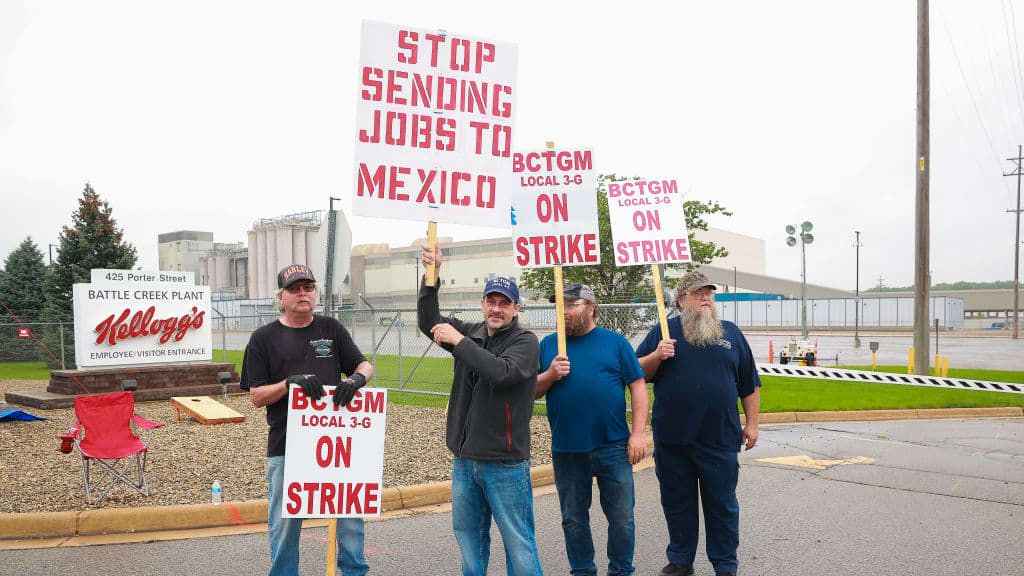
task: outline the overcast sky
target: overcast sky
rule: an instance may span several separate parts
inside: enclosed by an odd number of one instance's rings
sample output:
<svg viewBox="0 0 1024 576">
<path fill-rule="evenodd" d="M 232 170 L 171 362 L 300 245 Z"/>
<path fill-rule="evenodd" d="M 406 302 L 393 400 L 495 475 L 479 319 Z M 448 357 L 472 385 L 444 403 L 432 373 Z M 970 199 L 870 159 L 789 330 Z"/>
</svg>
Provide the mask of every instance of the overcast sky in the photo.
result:
<svg viewBox="0 0 1024 576">
<path fill-rule="evenodd" d="M 0 258 L 29 234 L 45 253 L 69 219 L 86 180 L 108 201 L 145 269 L 157 268 L 156 234 L 183 229 L 212 231 L 217 242 L 241 242 L 255 219 L 327 207 L 329 196 L 338 196 L 350 216 L 360 23 L 365 18 L 518 43 L 519 55 L 514 148 L 541 148 L 548 139 L 562 146 L 593 147 L 598 172 L 678 179 L 691 199 L 717 200 L 736 214 L 710 220 L 715 227 L 766 239 L 768 274 L 799 278 L 799 252 L 785 245 L 784 225 L 811 219 L 817 241 L 807 250 L 808 282 L 852 289 L 854 285 L 854 230 L 862 231 L 861 286 L 911 284 L 913 276 L 916 62 L 916 4 L 913 0 L 692 2 L 411 2 L 45 1 L 0 0 Z M 1024 138 L 1024 1 L 932 1 L 932 97 L 931 264 L 934 282 L 1011 279 L 1013 263 L 1015 179 L 1003 177 Z M 354 218 L 352 243 L 385 242 L 404 246 L 423 233 L 420 223 Z M 442 225 L 440 233 L 460 240 L 508 235 L 508 230 Z"/>
</svg>

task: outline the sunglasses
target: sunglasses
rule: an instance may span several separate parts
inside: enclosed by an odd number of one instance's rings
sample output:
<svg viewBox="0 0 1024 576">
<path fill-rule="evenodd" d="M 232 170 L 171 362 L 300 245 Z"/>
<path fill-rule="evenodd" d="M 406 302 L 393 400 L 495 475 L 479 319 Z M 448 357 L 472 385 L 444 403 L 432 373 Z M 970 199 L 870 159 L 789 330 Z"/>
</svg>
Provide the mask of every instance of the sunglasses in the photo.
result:
<svg viewBox="0 0 1024 576">
<path fill-rule="evenodd" d="M 307 283 L 305 284 L 294 284 L 287 287 L 285 289 L 288 293 L 292 294 L 296 294 L 301 291 L 303 292 L 312 293 L 316 291 L 316 287 L 315 284 Z"/>
</svg>

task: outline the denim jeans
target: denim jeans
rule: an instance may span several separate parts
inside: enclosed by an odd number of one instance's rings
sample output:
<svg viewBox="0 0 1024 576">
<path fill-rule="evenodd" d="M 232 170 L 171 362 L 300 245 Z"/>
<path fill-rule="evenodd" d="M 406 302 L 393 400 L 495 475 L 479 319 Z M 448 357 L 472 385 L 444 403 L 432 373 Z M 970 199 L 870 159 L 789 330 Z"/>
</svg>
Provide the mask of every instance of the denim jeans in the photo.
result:
<svg viewBox="0 0 1024 576">
<path fill-rule="evenodd" d="M 492 515 L 501 535 L 505 550 L 508 576 L 542 576 L 542 571 L 534 534 L 534 512 L 529 460 L 503 461 L 484 461 L 455 458 L 453 462 L 452 485 L 452 525 L 462 555 L 462 571 L 465 576 L 486 576 L 490 550 L 490 528 Z"/>
<path fill-rule="evenodd" d="M 267 457 L 268 509 L 268 529 L 271 564 L 269 576 L 298 576 L 299 554 L 300 534 L 302 518 L 282 518 L 283 482 L 285 456 Z M 338 518 L 337 523 L 337 572 L 343 576 L 365 576 L 369 568 L 364 559 L 364 522 L 362 518 Z"/>
<path fill-rule="evenodd" d="M 556 487 L 558 492 L 567 554 L 572 575 L 596 575 L 595 555 L 589 515 L 592 499 L 592 481 L 596 475 L 600 496 L 600 504 L 608 523 L 608 576 L 622 576 L 634 574 L 633 562 L 635 538 L 633 473 L 625 446 L 611 446 L 584 453 L 552 452 L 552 460 Z"/>
<path fill-rule="evenodd" d="M 692 564 L 695 558 L 699 532 L 698 495 L 704 513 L 707 555 L 716 572 L 738 572 L 737 550 L 739 543 L 739 506 L 736 494 L 739 467 L 737 452 L 733 450 L 716 450 L 696 445 L 677 445 L 656 443 L 654 454 L 661 495 L 661 501 L 669 532 L 669 543 L 666 550 L 668 561 L 678 565 Z"/>
</svg>

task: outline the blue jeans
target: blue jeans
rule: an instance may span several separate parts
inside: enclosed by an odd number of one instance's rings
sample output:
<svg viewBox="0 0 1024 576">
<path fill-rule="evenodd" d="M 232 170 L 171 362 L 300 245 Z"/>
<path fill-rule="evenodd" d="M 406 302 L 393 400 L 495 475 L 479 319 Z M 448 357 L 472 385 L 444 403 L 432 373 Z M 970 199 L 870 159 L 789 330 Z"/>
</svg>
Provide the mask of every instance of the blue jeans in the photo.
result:
<svg viewBox="0 0 1024 576">
<path fill-rule="evenodd" d="M 282 518 L 283 480 L 285 460 L 284 456 L 267 457 L 268 509 L 268 529 L 271 564 L 269 576 L 298 576 L 300 534 L 302 518 Z M 337 523 L 337 572 L 343 576 L 364 576 L 369 569 L 364 557 L 364 522 L 362 518 L 338 518 Z"/>
<path fill-rule="evenodd" d="M 596 575 L 595 554 L 589 516 L 592 498 L 592 480 L 596 475 L 600 496 L 600 504 L 608 523 L 608 576 L 622 576 L 634 574 L 633 562 L 635 538 L 634 507 L 634 487 L 632 469 L 625 446 L 611 446 L 584 453 L 552 452 L 552 460 L 556 487 L 558 492 L 567 554 L 572 575 Z"/>
<path fill-rule="evenodd" d="M 505 549 L 508 576 L 542 576 L 542 571 L 534 534 L 534 512 L 529 460 L 503 461 L 483 461 L 455 458 L 453 462 L 452 485 L 452 525 L 461 553 L 463 575 L 468 576 L 486 576 L 490 550 L 490 528 L 492 515 L 497 524 Z"/>
<path fill-rule="evenodd" d="M 695 445 L 679 445 L 656 443 L 654 454 L 661 495 L 661 501 L 669 532 L 669 543 L 666 551 L 669 562 L 679 565 L 693 564 L 696 554 L 699 527 L 698 510 L 698 496 L 704 512 L 707 555 L 716 572 L 738 572 L 737 550 L 739 543 L 739 506 L 736 494 L 739 467 L 737 452 L 733 450 L 717 450 Z"/>
</svg>

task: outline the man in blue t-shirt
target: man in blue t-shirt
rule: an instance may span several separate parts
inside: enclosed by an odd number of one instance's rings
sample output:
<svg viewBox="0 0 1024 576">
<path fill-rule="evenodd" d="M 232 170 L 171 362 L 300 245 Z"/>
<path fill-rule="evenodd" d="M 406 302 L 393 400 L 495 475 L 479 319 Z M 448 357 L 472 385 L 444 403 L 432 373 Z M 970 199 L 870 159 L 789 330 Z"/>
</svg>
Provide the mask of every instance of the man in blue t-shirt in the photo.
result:
<svg viewBox="0 0 1024 576">
<path fill-rule="evenodd" d="M 597 477 L 601 505 L 609 524 L 607 548 L 610 576 L 634 574 L 634 491 L 632 467 L 645 456 L 647 443 L 645 434 L 649 402 L 643 371 L 629 343 L 622 335 L 597 326 L 598 308 L 592 288 L 575 283 L 564 290 L 565 306 L 566 356 L 558 355 L 557 334 L 551 334 L 541 341 L 536 397 L 547 395 L 547 412 L 552 434 L 552 461 L 560 505 L 568 559 L 573 575 L 597 575 L 589 515 L 592 497 L 592 480 Z M 629 387 L 633 417 L 631 432 L 626 420 L 625 390 Z"/>
<path fill-rule="evenodd" d="M 692 576 L 698 538 L 698 496 L 704 511 L 707 555 L 718 576 L 735 575 L 738 569 L 737 552 L 739 541 L 739 508 L 736 492 L 739 467 L 737 454 L 742 444 L 748 450 L 755 446 L 758 436 L 760 382 L 754 360 L 746 339 L 734 324 L 719 320 L 713 299 L 714 285 L 701 273 L 693 271 L 682 277 L 677 286 L 675 303 L 681 315 L 669 323 L 669 339 L 663 340 L 658 325 L 651 330 L 636 351 L 645 374 L 654 384 L 655 400 L 652 423 L 654 433 L 656 470 L 661 490 L 661 500 L 669 532 L 669 543 L 666 551 L 669 563 L 660 573 L 664 576 Z M 741 400 L 746 418 L 746 425 L 741 429 L 736 398 Z"/>
</svg>

